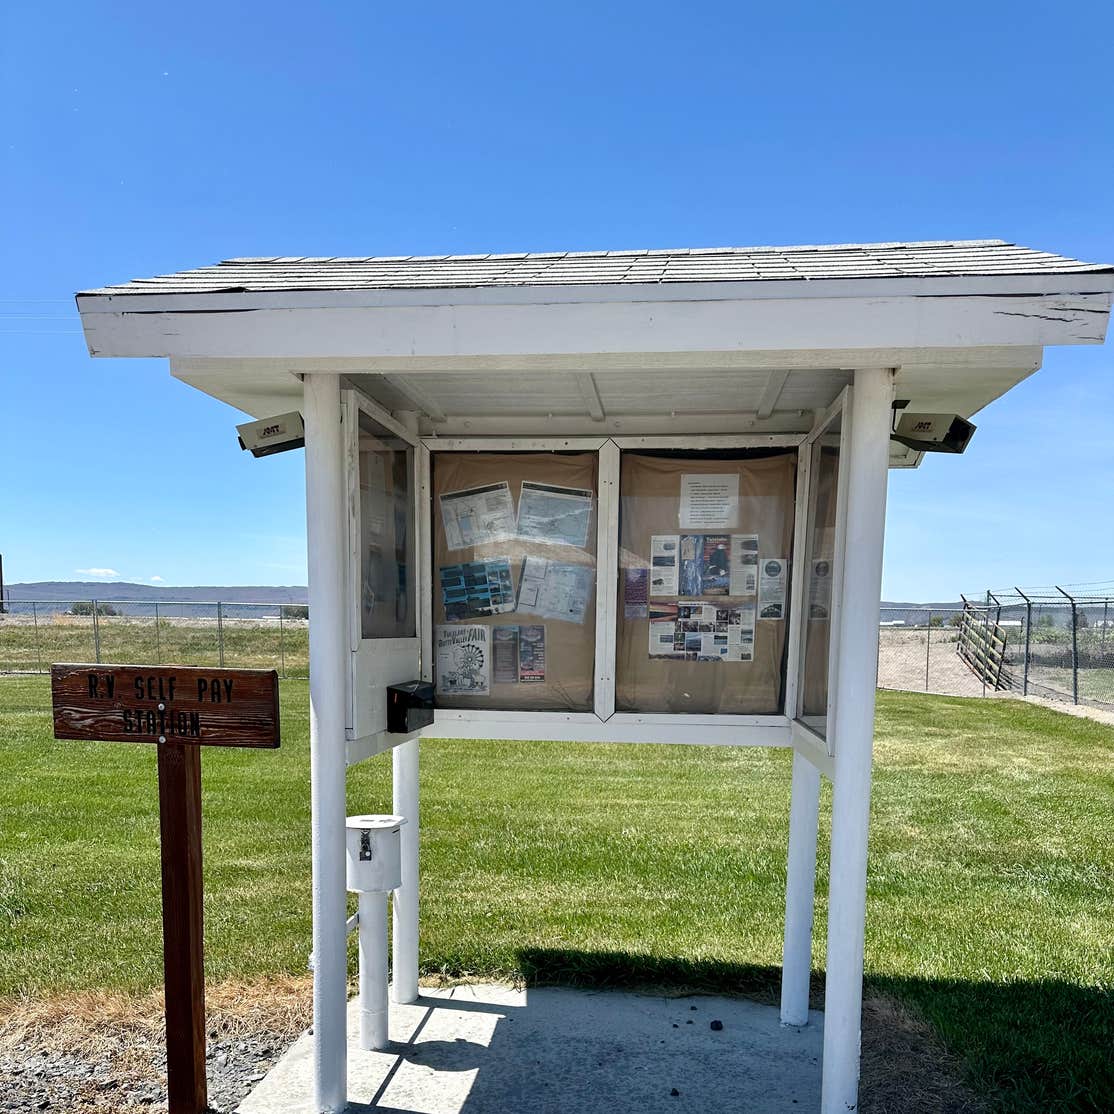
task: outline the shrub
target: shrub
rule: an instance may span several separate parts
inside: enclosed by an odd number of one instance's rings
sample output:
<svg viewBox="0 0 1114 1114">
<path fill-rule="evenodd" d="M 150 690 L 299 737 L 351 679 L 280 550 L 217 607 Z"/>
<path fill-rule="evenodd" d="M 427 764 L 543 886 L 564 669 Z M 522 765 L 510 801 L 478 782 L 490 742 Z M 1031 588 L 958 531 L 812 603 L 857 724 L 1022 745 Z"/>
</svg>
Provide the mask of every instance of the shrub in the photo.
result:
<svg viewBox="0 0 1114 1114">
<path fill-rule="evenodd" d="M 93 616 L 93 601 L 75 601 L 66 614 L 74 616 Z M 96 612 L 98 616 L 120 616 L 119 610 L 109 604 L 97 603 Z"/>
<path fill-rule="evenodd" d="M 283 605 L 281 609 L 281 614 L 284 619 L 299 620 L 308 620 L 309 616 L 309 610 L 308 605 Z"/>
</svg>

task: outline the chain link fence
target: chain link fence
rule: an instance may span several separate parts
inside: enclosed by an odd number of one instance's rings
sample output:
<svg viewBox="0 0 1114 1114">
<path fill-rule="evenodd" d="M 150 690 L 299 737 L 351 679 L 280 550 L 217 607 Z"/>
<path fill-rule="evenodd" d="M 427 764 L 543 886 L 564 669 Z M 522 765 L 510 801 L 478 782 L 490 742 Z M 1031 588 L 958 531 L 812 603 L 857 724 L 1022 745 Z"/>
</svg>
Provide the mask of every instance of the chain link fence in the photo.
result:
<svg viewBox="0 0 1114 1114">
<path fill-rule="evenodd" d="M 100 600 L 54 601 L 5 599 L 0 619 L 0 672 L 47 673 L 52 662 L 143 662 L 197 666 L 219 666 L 276 669 L 281 677 L 308 677 L 308 607 L 288 604 L 159 601 L 153 602 Z"/>
</svg>

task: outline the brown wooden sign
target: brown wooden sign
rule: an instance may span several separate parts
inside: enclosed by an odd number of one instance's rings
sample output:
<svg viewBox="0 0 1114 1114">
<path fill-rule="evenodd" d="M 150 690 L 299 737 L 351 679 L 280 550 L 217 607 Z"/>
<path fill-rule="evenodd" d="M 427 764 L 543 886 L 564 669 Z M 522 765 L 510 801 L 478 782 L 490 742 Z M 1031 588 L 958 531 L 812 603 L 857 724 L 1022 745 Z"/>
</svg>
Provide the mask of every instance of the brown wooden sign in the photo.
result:
<svg viewBox="0 0 1114 1114">
<path fill-rule="evenodd" d="M 128 665 L 54 664 L 51 673 L 55 738 L 67 739 L 157 743 L 164 742 L 223 746 L 276 748 L 279 744 L 278 676 L 275 670 L 264 670 Z"/>
<path fill-rule="evenodd" d="M 130 665 L 54 664 L 51 669 L 55 738 L 66 739 L 157 743 L 162 879 L 168 1114 L 204 1114 L 208 1110 L 205 1049 L 201 811 L 201 746 L 275 748 L 279 746 L 278 680 L 276 671 Z"/>
</svg>

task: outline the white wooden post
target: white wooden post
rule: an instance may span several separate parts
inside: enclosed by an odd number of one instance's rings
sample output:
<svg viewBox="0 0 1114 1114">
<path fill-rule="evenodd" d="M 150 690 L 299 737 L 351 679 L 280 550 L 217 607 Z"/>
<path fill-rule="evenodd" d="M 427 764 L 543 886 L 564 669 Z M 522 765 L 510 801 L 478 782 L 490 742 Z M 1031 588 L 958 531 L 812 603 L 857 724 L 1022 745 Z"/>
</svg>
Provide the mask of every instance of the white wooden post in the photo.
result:
<svg viewBox="0 0 1114 1114">
<path fill-rule="evenodd" d="M 821 1114 L 844 1114 L 857 1109 L 859 1068 L 868 837 L 881 584 L 893 376 L 889 368 L 856 369 L 851 400 L 845 551 L 838 639 L 839 655 L 832 740 L 834 760 Z"/>
<path fill-rule="evenodd" d="M 393 814 L 405 817 L 406 821 L 401 830 L 401 886 L 393 893 L 392 948 L 392 996 L 397 1003 L 413 1003 L 419 995 L 418 983 L 420 798 L 419 789 L 419 740 L 415 738 L 394 748 L 392 758 Z M 418 415 L 413 412 L 399 412 L 395 415 L 405 427 L 415 434 L 418 429 Z M 423 537 L 419 528 L 415 551 L 418 558 L 418 569 L 423 567 L 420 554 L 429 549 L 429 540 Z M 419 591 L 423 593 L 431 591 L 430 585 L 419 583 Z M 415 524 L 422 522 L 422 515 L 415 510 Z"/>
<path fill-rule="evenodd" d="M 801 1026 L 807 1024 L 808 1019 L 818 822 L 820 786 L 820 771 L 799 753 L 793 755 L 786 893 L 786 905 L 781 994 L 781 1021 L 782 1025 Z"/>
<path fill-rule="evenodd" d="M 347 668 L 345 565 L 346 535 L 340 388 L 337 374 L 313 373 L 304 375 L 304 399 L 309 611 L 311 616 L 309 661 L 314 1002 L 314 1093 L 317 1110 L 331 1114 L 346 1108 L 346 1034 L 347 963 L 345 854 L 346 790 L 345 691 Z"/>
</svg>

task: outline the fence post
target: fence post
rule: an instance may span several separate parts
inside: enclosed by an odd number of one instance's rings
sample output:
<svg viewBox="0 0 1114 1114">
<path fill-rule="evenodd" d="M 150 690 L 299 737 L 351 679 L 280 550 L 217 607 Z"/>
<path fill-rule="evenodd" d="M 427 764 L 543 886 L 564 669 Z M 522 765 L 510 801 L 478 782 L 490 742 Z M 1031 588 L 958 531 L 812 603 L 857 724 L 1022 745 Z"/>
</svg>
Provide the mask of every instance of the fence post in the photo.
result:
<svg viewBox="0 0 1114 1114">
<path fill-rule="evenodd" d="M 283 615 L 284 606 L 280 604 L 279 619 L 280 645 L 280 674 L 283 679 L 286 679 L 285 668 L 284 635 Z"/>
<path fill-rule="evenodd" d="M 1028 695 L 1029 664 L 1031 637 L 1032 601 L 1020 589 L 1015 586 L 1015 591 L 1025 600 L 1026 606 L 1025 637 L 1023 672 L 1023 695 Z"/>
<path fill-rule="evenodd" d="M 154 604 L 155 630 L 156 636 L 156 664 L 161 664 L 161 636 L 160 625 L 159 606 L 157 600 Z"/>
<path fill-rule="evenodd" d="M 930 683 L 929 679 L 930 673 L 930 652 L 932 621 L 932 613 L 930 610 L 927 617 L 926 639 L 925 678 L 925 687 L 924 691 L 928 693 Z"/>
<path fill-rule="evenodd" d="M 1072 655 L 1072 681 L 1073 703 L 1078 705 L 1079 701 L 1078 694 L 1078 644 L 1077 635 L 1078 629 L 1076 600 L 1059 586 L 1054 586 L 1059 593 L 1069 600 L 1071 611 Z"/>
<path fill-rule="evenodd" d="M 92 602 L 93 628 L 94 640 L 95 662 L 99 665 L 101 661 L 100 650 L 100 643 L 98 613 L 98 603 L 95 598 Z"/>
<path fill-rule="evenodd" d="M 37 617 L 37 603 L 32 601 L 35 649 L 38 671 L 41 674 L 45 672 L 43 668 L 42 654 Z"/>
<path fill-rule="evenodd" d="M 217 600 L 217 621 L 218 643 L 219 666 L 223 668 L 225 663 L 225 659 L 223 635 L 223 617 L 222 602 Z"/>
</svg>

